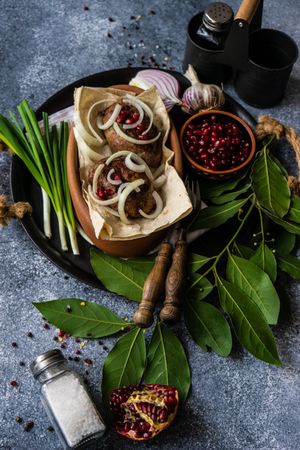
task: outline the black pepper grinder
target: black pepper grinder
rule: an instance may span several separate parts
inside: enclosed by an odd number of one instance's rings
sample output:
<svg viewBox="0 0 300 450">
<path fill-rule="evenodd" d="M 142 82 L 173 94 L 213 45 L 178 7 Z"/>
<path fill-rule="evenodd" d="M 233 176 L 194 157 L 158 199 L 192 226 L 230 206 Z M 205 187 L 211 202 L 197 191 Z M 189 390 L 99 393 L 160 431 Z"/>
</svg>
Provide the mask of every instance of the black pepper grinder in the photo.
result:
<svg viewBox="0 0 300 450">
<path fill-rule="evenodd" d="M 224 47 L 225 41 L 233 20 L 234 13 L 231 7 L 225 3 L 221 2 L 215 2 L 208 5 L 203 14 L 201 24 L 196 32 L 197 39 L 200 46 L 213 50 L 222 50 Z"/>
</svg>

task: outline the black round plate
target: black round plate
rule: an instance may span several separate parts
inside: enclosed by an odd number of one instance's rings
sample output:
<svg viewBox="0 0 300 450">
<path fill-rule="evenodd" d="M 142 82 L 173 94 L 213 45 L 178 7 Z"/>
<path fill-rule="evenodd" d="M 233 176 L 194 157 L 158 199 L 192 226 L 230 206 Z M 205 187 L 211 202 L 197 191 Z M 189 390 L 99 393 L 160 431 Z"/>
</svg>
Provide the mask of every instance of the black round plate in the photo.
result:
<svg viewBox="0 0 300 450">
<path fill-rule="evenodd" d="M 24 230 L 39 249 L 45 255 L 57 266 L 72 276 L 94 287 L 104 287 L 96 277 L 91 267 L 89 255 L 90 245 L 78 235 L 80 251 L 80 256 L 74 256 L 71 251 L 65 252 L 61 251 L 56 221 L 53 214 L 52 229 L 53 235 L 51 239 L 46 239 L 43 233 L 43 220 L 41 190 L 20 159 L 14 155 L 12 160 L 11 173 L 11 188 L 14 201 L 28 201 L 33 207 L 33 215 L 26 215 L 21 221 Z M 124 68 L 98 73 L 79 80 L 67 86 L 55 94 L 39 107 L 37 111 L 38 118 L 40 119 L 42 110 L 50 114 L 72 105 L 74 88 L 82 86 L 105 87 L 116 84 L 128 84 L 138 71 L 145 68 Z M 232 97 L 226 96 L 225 110 L 233 112 L 242 118 L 253 128 L 256 122 L 254 118 L 240 105 Z M 179 107 L 175 107 L 170 114 L 178 131 L 187 117 L 186 114 L 182 113 Z M 205 251 L 208 246 L 204 244 L 211 240 L 199 238 L 193 245 L 193 250 Z M 179 81 L 182 91 L 190 84 L 179 72 L 171 72 Z M 216 242 L 216 232 L 214 237 L 211 242 Z M 222 233 L 217 233 L 217 236 L 222 236 Z"/>
</svg>

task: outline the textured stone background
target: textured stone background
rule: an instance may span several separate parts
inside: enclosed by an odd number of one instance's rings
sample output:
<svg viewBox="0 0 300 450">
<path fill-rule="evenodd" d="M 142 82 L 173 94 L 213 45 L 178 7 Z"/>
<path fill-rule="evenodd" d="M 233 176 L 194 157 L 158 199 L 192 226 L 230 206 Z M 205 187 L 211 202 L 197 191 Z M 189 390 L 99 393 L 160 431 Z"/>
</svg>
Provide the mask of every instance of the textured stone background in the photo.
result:
<svg viewBox="0 0 300 450">
<path fill-rule="evenodd" d="M 185 27 L 190 17 L 205 7 L 207 1 L 157 1 L 119 1 L 0 0 L 0 98 L 1 112 L 11 109 L 23 98 L 28 98 L 35 108 L 64 85 L 90 74 L 127 65 L 140 66 L 142 54 L 147 59 L 154 56 L 158 63 L 181 70 L 185 39 Z M 175 330 L 183 341 L 190 360 L 192 375 L 192 390 L 175 426 L 152 443 L 145 444 L 123 441 L 110 428 L 103 441 L 103 449 L 135 448 L 170 449 L 178 448 L 201 449 L 298 449 L 300 440 L 300 376 L 299 327 L 300 323 L 299 290 L 297 283 L 286 277 L 280 277 L 288 292 L 290 314 L 282 318 L 275 331 L 279 352 L 284 364 L 281 368 L 273 367 L 258 361 L 248 354 L 237 351 L 226 360 L 210 353 L 205 354 L 195 346 L 182 325 Z M 38 391 L 29 370 L 29 362 L 37 355 L 57 345 L 53 340 L 55 329 L 45 330 L 40 314 L 32 307 L 31 302 L 72 296 L 99 302 L 123 316 L 132 314 L 134 306 L 131 302 L 107 292 L 91 288 L 67 276 L 44 257 L 28 239 L 19 223 L 15 222 L 0 231 L 0 393 L 1 397 L 0 448 L 22 450 L 57 449 L 61 447 L 55 434 L 48 431 L 49 422 L 39 400 Z M 298 1 L 267 0 L 265 6 L 263 25 L 287 32 L 300 44 L 299 11 Z M 300 62 L 295 67 L 283 102 L 271 110 L 261 111 L 248 107 L 253 114 L 269 113 L 300 130 L 299 103 Z M 89 342 L 82 353 L 95 361 L 90 369 L 82 361 L 69 363 L 82 374 L 88 369 L 92 396 L 97 397 L 103 361 L 116 338 L 105 339 L 104 347 L 97 342 Z M 10 196 L 9 178 L 10 155 L 0 155 L 0 192 Z M 15 415 L 34 422 L 34 428 L 28 433 L 23 432 L 23 426 L 15 422 Z M 75 344 L 71 339 L 65 350 L 67 356 L 74 355 Z M 291 151 L 284 147 L 285 156 L 293 169 L 294 163 Z M 20 385 L 13 389 L 8 382 L 15 378 Z M 231 6 L 236 9 L 240 1 L 230 0 Z M 142 16 L 138 22 L 129 18 L 133 16 Z M 26 337 L 29 330 L 34 334 L 33 338 Z M 12 341 L 17 342 L 18 348 L 12 348 Z M 25 362 L 25 368 L 18 365 L 21 360 Z M 115 22 L 107 21 L 110 15 Z M 233 93 L 229 85 L 226 90 Z"/>
</svg>

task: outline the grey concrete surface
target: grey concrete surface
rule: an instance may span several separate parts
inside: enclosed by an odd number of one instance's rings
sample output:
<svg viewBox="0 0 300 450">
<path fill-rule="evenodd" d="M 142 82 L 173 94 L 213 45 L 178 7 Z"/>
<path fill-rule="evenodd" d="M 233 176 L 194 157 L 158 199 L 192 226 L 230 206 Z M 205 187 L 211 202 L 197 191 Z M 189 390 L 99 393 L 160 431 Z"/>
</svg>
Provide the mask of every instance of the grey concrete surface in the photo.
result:
<svg viewBox="0 0 300 450">
<path fill-rule="evenodd" d="M 58 90 L 73 81 L 93 73 L 129 65 L 140 66 L 142 54 L 147 61 L 153 54 L 158 63 L 181 70 L 185 41 L 185 28 L 190 17 L 205 7 L 207 1 L 167 0 L 134 1 L 124 0 L 101 1 L 91 0 L 0 0 L 0 112 L 12 109 L 23 98 L 27 98 L 35 108 Z M 299 288 L 296 282 L 282 275 L 281 280 L 287 291 L 290 313 L 275 328 L 276 339 L 283 366 L 279 368 L 259 362 L 245 352 L 237 349 L 230 358 L 223 359 L 211 353 L 204 353 L 193 343 L 182 323 L 175 330 L 184 343 L 190 361 L 192 376 L 191 393 L 174 426 L 151 443 L 135 443 L 119 438 L 110 427 L 103 441 L 103 449 L 139 448 L 165 449 L 270 450 L 298 450 L 300 445 L 300 346 L 299 332 L 300 328 Z M 6 450 L 21 450 L 60 449 L 60 444 L 55 433 L 48 431 L 49 421 L 40 402 L 37 388 L 29 371 L 29 362 L 38 354 L 57 345 L 53 340 L 55 328 L 44 329 L 41 317 L 30 302 L 71 296 L 99 302 L 123 316 L 132 314 L 135 306 L 132 302 L 98 289 L 93 289 L 74 279 L 67 277 L 41 254 L 29 240 L 18 222 L 14 222 L 0 232 L 0 448 Z M 297 1 L 266 0 L 263 25 L 290 33 L 300 45 L 299 6 Z M 93 366 L 86 366 L 80 357 L 80 362 L 70 362 L 71 366 L 87 377 L 93 397 L 98 398 L 103 360 L 117 338 L 104 339 L 102 344 L 91 341 L 83 348 L 83 355 L 94 360 Z M 294 68 L 284 100 L 274 108 L 262 111 L 247 107 L 255 116 L 261 113 L 268 113 L 300 130 L 299 103 L 300 61 Z M 3 153 L 0 157 L 0 193 L 10 197 L 10 155 Z M 291 151 L 283 145 L 284 154 L 291 170 L 296 168 Z M 64 351 L 67 356 L 74 356 L 75 343 L 71 339 Z M 34 420 L 34 428 L 28 433 L 23 431 L 24 422 Z M 229 0 L 229 4 L 236 10 L 239 0 Z M 23 425 L 15 422 L 16 415 L 23 417 Z M 18 381 L 18 388 L 11 388 L 10 380 Z M 231 87 L 227 85 L 226 90 L 237 98 Z M 140 20 L 133 20 L 130 16 L 141 16 Z M 26 335 L 30 330 L 33 334 L 32 339 Z"/>
</svg>

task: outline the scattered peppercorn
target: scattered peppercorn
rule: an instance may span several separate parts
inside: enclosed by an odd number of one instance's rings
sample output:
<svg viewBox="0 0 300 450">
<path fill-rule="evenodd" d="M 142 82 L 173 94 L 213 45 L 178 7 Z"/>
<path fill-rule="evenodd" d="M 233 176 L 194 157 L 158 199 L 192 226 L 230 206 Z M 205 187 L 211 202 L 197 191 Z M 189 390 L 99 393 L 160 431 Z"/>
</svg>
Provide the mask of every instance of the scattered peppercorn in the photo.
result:
<svg viewBox="0 0 300 450">
<path fill-rule="evenodd" d="M 19 364 L 22 368 L 23 367 L 25 366 L 25 363 L 22 361 L 20 361 Z"/>
<path fill-rule="evenodd" d="M 150 14 L 155 15 L 157 13 L 153 10 L 150 10 Z"/>
<path fill-rule="evenodd" d="M 10 384 L 12 387 L 17 387 L 18 385 L 17 381 L 16 380 L 12 380 L 11 379 Z"/>
<path fill-rule="evenodd" d="M 85 374 L 88 375 L 89 375 L 89 371 L 87 370 L 85 370 Z"/>
<path fill-rule="evenodd" d="M 106 351 L 110 350 L 105 346 L 103 346 L 103 350 Z"/>
<path fill-rule="evenodd" d="M 27 335 L 27 337 L 32 338 L 33 338 L 34 335 L 30 332 L 28 332 Z"/>
<path fill-rule="evenodd" d="M 108 17 L 109 22 L 115 22 L 115 19 L 111 18 L 113 17 Z"/>
<path fill-rule="evenodd" d="M 16 416 L 16 418 L 15 419 L 17 423 L 22 423 L 23 421 L 23 420 L 20 416 Z"/>
<path fill-rule="evenodd" d="M 85 358 L 84 361 L 86 364 L 91 365 L 93 364 L 93 361 L 89 358 Z"/>
<path fill-rule="evenodd" d="M 76 335 L 75 340 L 76 343 L 80 342 L 80 340 Z"/>
<path fill-rule="evenodd" d="M 29 421 L 27 422 L 26 422 L 24 426 L 24 430 L 25 432 L 29 432 L 34 426 L 34 422 L 33 421 Z"/>
<path fill-rule="evenodd" d="M 57 342 L 58 341 L 58 337 L 56 335 L 55 337 L 54 335 L 53 340 Z"/>
<path fill-rule="evenodd" d="M 74 359 L 75 362 L 78 362 L 80 360 L 78 356 L 75 356 Z"/>
<path fill-rule="evenodd" d="M 64 278 L 66 280 L 70 279 L 69 278 L 69 276 L 65 275 Z M 89 8 L 87 6 L 84 8 L 88 8 L 85 10 L 89 10 Z"/>
<path fill-rule="evenodd" d="M 100 340 L 98 341 L 99 345 L 103 345 L 103 341 Z"/>
<path fill-rule="evenodd" d="M 89 384 L 89 380 L 85 378 L 83 378 L 83 380 L 85 384 Z"/>
<path fill-rule="evenodd" d="M 45 322 L 43 325 L 44 330 L 45 329 L 49 329 L 50 328 L 48 323 Z"/>
<path fill-rule="evenodd" d="M 135 20 L 137 18 L 135 16 L 131 15 L 130 18 L 130 20 Z"/>
<path fill-rule="evenodd" d="M 47 429 L 47 431 L 52 432 L 54 431 L 54 428 L 51 426 L 50 425 Z"/>
<path fill-rule="evenodd" d="M 108 38 L 112 38 L 111 32 L 110 34 L 108 31 L 107 36 Z"/>
<path fill-rule="evenodd" d="M 66 346 L 66 345 L 67 344 L 63 343 L 59 346 L 64 349 Z"/>
<path fill-rule="evenodd" d="M 68 359 L 69 361 L 73 361 L 73 357 L 69 356 Z"/>
<path fill-rule="evenodd" d="M 16 347 L 14 348 L 18 347 L 18 344 L 16 342 L 12 342 L 11 346 L 12 344 L 12 347 Z"/>
</svg>

